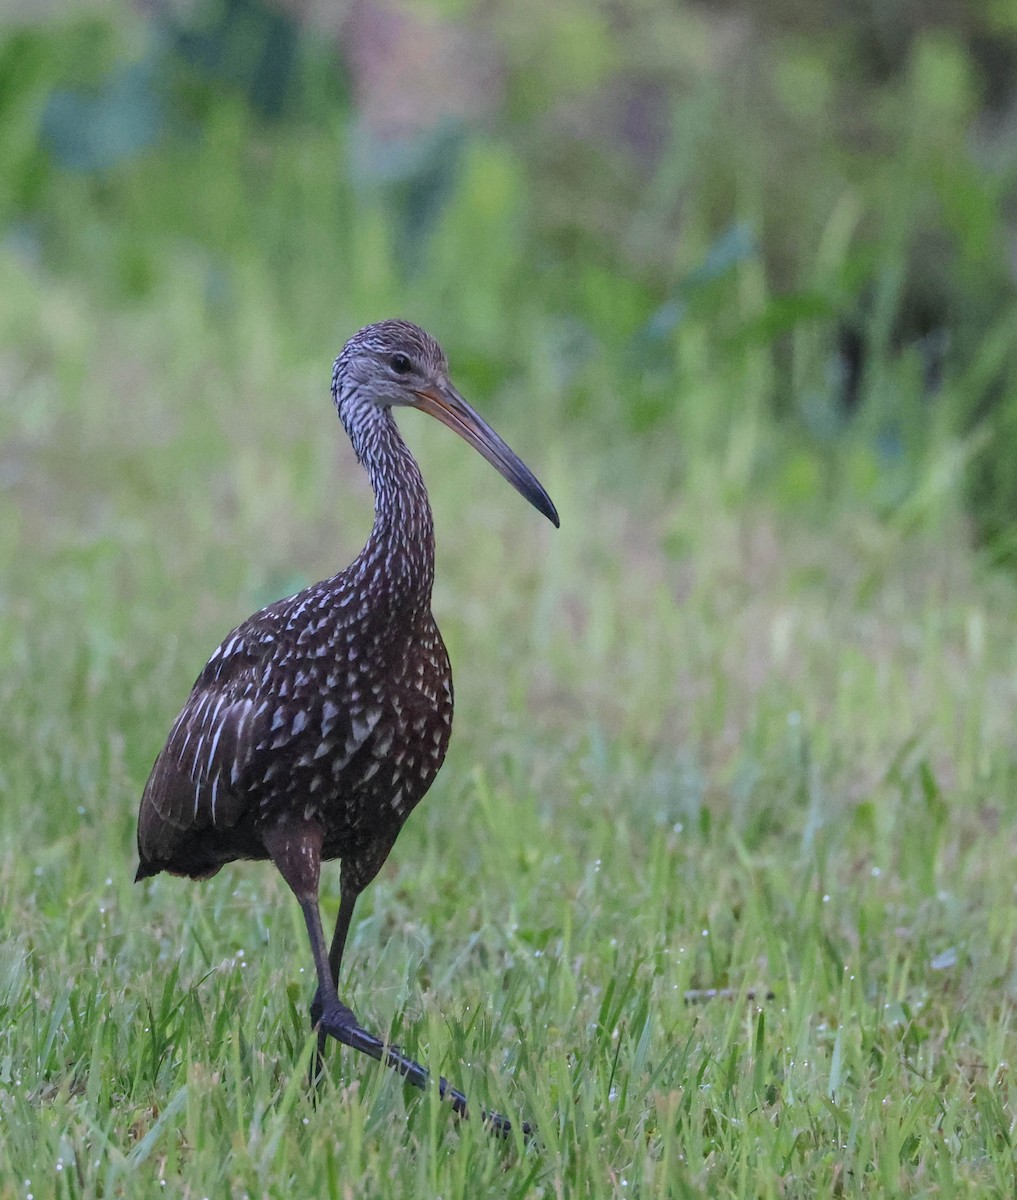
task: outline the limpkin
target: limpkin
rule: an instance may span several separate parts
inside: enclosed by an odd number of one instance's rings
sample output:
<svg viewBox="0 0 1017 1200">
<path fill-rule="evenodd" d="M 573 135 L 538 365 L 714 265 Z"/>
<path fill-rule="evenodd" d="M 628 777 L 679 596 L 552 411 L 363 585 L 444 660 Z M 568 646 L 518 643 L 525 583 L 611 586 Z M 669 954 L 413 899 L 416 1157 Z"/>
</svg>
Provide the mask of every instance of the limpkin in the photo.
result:
<svg viewBox="0 0 1017 1200">
<path fill-rule="evenodd" d="M 366 1030 L 337 994 L 340 967 L 356 900 L 387 859 L 402 826 L 433 781 L 444 759 L 454 711 L 450 662 L 430 609 L 434 564 L 433 517 L 419 467 L 399 434 L 391 409 L 400 405 L 428 412 L 468 441 L 534 506 L 558 527 L 557 510 L 534 475 L 451 385 L 445 353 L 433 338 L 411 323 L 390 319 L 362 329 L 348 341 L 333 366 L 331 396 L 375 493 L 375 525 L 362 551 L 345 571 L 256 612 L 227 636 L 204 667 L 155 762 L 142 797 L 138 822 L 139 880 L 163 871 L 196 879 L 209 878 L 232 860 L 272 860 L 303 910 L 318 981 L 310 1015 L 318 1030 L 319 1060 L 327 1036 L 388 1064 L 418 1087 L 428 1086 L 427 1070 Z M 319 906 L 320 862 L 341 860 L 340 899 L 334 935 L 327 950 Z M 466 1097 L 442 1078 L 438 1088 L 464 1116 Z M 496 1129 L 507 1130 L 510 1122 L 496 1114 L 487 1114 Z"/>
</svg>

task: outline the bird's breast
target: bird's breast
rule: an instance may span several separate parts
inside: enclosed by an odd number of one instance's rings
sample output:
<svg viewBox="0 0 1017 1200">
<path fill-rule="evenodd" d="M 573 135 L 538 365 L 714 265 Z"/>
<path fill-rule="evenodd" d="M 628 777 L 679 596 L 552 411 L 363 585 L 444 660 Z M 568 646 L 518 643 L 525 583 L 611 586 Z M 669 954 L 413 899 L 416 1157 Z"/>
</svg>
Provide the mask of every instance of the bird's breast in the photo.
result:
<svg viewBox="0 0 1017 1200">
<path fill-rule="evenodd" d="M 259 747 L 266 760 L 261 811 L 267 819 L 283 805 L 301 804 L 307 814 L 321 820 L 326 830 L 326 857 L 343 856 L 352 845 L 392 837 L 431 785 L 443 761 L 451 732 L 453 704 L 451 672 L 447 654 L 433 621 L 411 639 L 382 646 L 385 654 L 363 654 L 363 639 L 352 656 L 344 645 L 341 653 L 309 659 L 303 655 L 278 693 L 268 733 Z"/>
</svg>

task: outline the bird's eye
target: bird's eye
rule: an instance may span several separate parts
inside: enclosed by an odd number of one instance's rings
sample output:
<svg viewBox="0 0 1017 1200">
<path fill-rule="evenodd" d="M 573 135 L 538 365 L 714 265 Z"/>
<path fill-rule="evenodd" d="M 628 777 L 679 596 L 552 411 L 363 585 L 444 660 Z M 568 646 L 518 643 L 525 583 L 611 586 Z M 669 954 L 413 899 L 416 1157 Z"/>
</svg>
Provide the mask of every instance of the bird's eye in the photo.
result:
<svg viewBox="0 0 1017 1200">
<path fill-rule="evenodd" d="M 412 363 L 407 355 L 400 353 L 392 354 L 390 361 L 391 368 L 398 374 L 407 374 L 411 369 Z"/>
</svg>

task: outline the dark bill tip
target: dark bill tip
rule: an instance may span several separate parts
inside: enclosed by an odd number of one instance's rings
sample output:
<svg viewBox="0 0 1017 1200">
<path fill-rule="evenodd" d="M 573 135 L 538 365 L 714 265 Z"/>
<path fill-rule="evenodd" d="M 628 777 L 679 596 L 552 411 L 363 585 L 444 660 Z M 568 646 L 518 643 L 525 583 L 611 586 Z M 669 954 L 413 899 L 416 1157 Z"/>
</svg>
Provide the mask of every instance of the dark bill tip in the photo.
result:
<svg viewBox="0 0 1017 1200">
<path fill-rule="evenodd" d="M 548 518 L 556 528 L 560 528 L 560 519 L 555 506 L 542 486 L 538 482 L 539 495 L 526 495 L 526 497 L 535 508 Z"/>
</svg>

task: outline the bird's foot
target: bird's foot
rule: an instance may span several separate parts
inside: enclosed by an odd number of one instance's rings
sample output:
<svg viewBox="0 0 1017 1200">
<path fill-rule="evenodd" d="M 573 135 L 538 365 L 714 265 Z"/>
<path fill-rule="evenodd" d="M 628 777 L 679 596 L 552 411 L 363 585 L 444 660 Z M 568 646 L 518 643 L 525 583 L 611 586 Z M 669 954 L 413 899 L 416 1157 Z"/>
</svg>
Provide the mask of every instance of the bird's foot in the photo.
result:
<svg viewBox="0 0 1017 1200">
<path fill-rule="evenodd" d="M 324 1009 L 320 987 L 315 992 L 310 1007 L 310 1015 L 312 1027 L 317 1027 L 321 1020 Z"/>
<path fill-rule="evenodd" d="M 331 1036 L 341 1043 L 366 1054 L 396 1071 L 415 1087 L 425 1091 L 430 1084 L 431 1074 L 416 1061 L 402 1054 L 398 1047 L 384 1042 L 363 1028 L 350 1008 L 338 1002 L 330 1006 L 322 1005 L 316 993 L 311 1007 L 312 1019 L 318 1014 L 319 1049 L 315 1065 L 320 1063 L 324 1037 Z M 444 1076 L 438 1078 L 438 1090 L 441 1098 L 449 1100 L 454 1112 L 463 1119 L 469 1116 L 466 1094 L 452 1086 Z M 496 1112 L 485 1112 L 481 1115 L 483 1122 L 491 1132 L 507 1137 L 512 1128 L 512 1121 Z M 524 1121 L 522 1131 L 526 1138 L 532 1137 L 533 1128 Z"/>
</svg>

